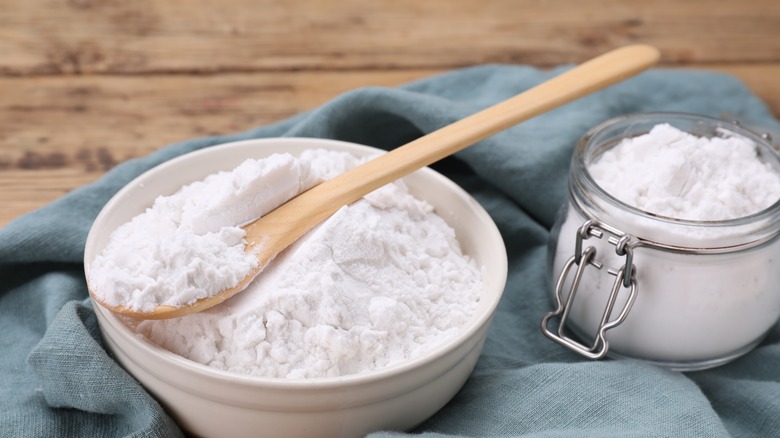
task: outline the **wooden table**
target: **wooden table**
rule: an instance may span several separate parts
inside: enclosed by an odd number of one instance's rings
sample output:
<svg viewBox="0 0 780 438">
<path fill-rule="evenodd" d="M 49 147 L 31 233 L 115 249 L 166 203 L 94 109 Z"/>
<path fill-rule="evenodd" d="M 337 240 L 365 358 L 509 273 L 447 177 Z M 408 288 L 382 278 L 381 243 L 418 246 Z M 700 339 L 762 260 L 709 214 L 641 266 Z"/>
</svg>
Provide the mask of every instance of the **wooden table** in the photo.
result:
<svg viewBox="0 0 780 438">
<path fill-rule="evenodd" d="M 321 104 L 343 92 L 365 85 L 392 86 L 460 67 L 485 63 L 529 64 L 542 67 L 579 62 L 620 45 L 637 42 L 653 44 L 663 51 L 663 66 L 702 68 L 730 72 L 741 78 L 780 116 L 780 0 L 665 0 L 639 1 L 615 0 L 261 0 L 193 1 L 173 0 L 38 0 L 26 1 L 0 0 L 0 225 L 93 180 L 124 159 L 141 156 L 170 143 L 206 135 L 231 133 L 280 120 Z"/>
</svg>

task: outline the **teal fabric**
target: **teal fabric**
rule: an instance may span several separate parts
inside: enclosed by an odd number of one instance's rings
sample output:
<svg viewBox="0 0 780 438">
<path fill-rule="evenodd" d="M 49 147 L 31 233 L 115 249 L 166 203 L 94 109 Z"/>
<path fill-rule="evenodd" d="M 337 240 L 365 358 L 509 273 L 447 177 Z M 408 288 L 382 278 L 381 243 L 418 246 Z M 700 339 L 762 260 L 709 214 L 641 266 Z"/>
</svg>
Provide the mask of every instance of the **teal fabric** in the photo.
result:
<svg viewBox="0 0 780 438">
<path fill-rule="evenodd" d="M 616 115 L 646 111 L 682 111 L 718 116 L 729 114 L 778 131 L 778 125 L 764 104 L 734 77 L 709 72 L 653 70 L 496 135 L 433 166 L 467 189 L 489 211 L 505 238 L 509 259 L 509 279 L 481 357 L 470 379 L 450 404 L 413 432 L 428 437 L 478 436 L 483 437 L 672 437 L 780 436 L 780 330 L 776 326 L 756 351 L 726 366 L 708 371 L 683 374 L 628 360 L 585 361 L 543 338 L 538 328 L 541 316 L 549 309 L 546 242 L 556 211 L 565 198 L 569 159 L 574 143 L 588 128 Z M 349 92 L 314 110 L 277 124 L 234 135 L 198 139 L 168 146 L 149 156 L 124 163 L 99 180 L 0 229 L 0 389 L 0 436 L 35 436 L 179 436 L 183 433 L 155 400 L 113 360 L 103 343 L 87 294 L 82 267 L 83 246 L 92 221 L 106 201 L 128 181 L 153 166 L 178 155 L 228 141 L 260 137 L 293 136 L 333 138 L 390 149 L 530 87 L 566 68 L 545 72 L 526 66 L 482 66 L 453 72 L 396 88 L 367 88 Z M 376 437 L 405 435 L 397 432 L 377 432 Z"/>
</svg>

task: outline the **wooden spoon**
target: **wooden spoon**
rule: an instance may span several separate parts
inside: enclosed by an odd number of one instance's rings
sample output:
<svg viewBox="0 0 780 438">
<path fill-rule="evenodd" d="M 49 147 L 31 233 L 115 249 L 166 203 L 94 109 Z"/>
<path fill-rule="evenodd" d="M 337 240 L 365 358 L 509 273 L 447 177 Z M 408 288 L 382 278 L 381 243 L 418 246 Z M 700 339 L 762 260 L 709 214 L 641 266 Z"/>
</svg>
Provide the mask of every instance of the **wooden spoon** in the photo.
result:
<svg viewBox="0 0 780 438">
<path fill-rule="evenodd" d="M 274 257 L 318 224 L 324 221 L 342 207 L 359 199 L 371 191 L 433 163 L 483 139 L 528 119 L 639 73 L 655 64 L 661 55 L 654 47 L 643 45 L 632 45 L 615 50 L 588 61 L 520 94 L 413 141 L 367 162 L 308 190 L 252 223 L 244 227 L 246 231 L 247 251 L 254 252 L 259 260 L 258 267 L 236 286 L 182 307 L 160 306 L 150 312 L 138 312 L 122 307 L 102 305 L 117 313 L 140 319 L 162 319 L 178 317 L 204 310 L 221 303 L 244 289 Z"/>
</svg>

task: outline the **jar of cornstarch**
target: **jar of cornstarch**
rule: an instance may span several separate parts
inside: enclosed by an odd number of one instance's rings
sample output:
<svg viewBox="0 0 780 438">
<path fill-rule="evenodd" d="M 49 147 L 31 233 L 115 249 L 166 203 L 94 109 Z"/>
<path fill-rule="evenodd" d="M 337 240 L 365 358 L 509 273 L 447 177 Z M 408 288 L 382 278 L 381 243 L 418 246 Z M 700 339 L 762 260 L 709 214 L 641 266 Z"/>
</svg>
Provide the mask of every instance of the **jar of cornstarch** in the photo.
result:
<svg viewBox="0 0 780 438">
<path fill-rule="evenodd" d="M 737 358 L 755 347 L 780 317 L 780 157 L 766 139 L 735 124 L 700 116 L 670 113 L 644 113 L 615 118 L 592 129 L 577 143 L 570 168 L 569 197 L 552 232 L 550 255 L 555 309 L 542 319 L 542 332 L 550 339 L 589 358 L 598 359 L 607 355 L 639 359 L 677 370 L 689 371 L 717 366 Z"/>
</svg>

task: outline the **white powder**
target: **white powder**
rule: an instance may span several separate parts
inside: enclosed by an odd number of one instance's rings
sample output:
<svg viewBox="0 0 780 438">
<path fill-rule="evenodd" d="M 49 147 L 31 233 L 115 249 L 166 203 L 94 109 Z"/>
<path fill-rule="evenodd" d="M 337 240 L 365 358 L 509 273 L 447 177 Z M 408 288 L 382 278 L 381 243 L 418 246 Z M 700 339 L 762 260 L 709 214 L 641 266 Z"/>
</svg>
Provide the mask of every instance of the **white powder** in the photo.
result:
<svg viewBox="0 0 780 438">
<path fill-rule="evenodd" d="M 780 240 L 776 239 L 756 248 L 720 254 L 692 254 L 641 247 L 635 248 L 633 261 L 638 289 L 637 298 L 624 323 L 606 333 L 610 351 L 683 369 L 709 366 L 743 353 L 757 343 L 780 316 L 780 295 L 776 292 L 780 279 Z M 587 170 L 606 192 L 634 207 L 672 218 L 711 221 L 744 217 L 769 207 L 780 198 L 780 176 L 757 156 L 756 145 L 745 139 L 724 132 L 724 138 L 699 138 L 677 130 L 668 125 L 658 125 L 645 135 L 624 141 L 605 153 Z M 681 224 L 639 215 L 601 201 L 595 195 L 599 208 L 587 212 L 606 224 L 645 240 L 693 248 L 723 248 L 748 242 L 774 232 L 761 221 L 726 227 L 713 224 Z M 602 317 L 615 276 L 607 274 L 608 269 L 619 269 L 627 260 L 617 255 L 615 246 L 605 237 L 585 239 L 582 247 L 593 246 L 597 250 L 595 258 L 604 265 L 601 269 L 589 266 L 584 270 L 569 317 L 570 324 L 590 343 Z M 559 230 L 552 280 L 557 280 L 566 262 L 575 253 L 575 236 L 587 218 L 572 202 Z M 626 302 L 628 290 L 622 288 L 612 315 L 614 319 Z M 565 300 L 574 274 L 568 276 L 563 291 Z"/>
<path fill-rule="evenodd" d="M 246 290 L 222 304 L 203 312 L 176 319 L 138 322 L 135 329 L 153 342 L 188 359 L 230 372 L 276 378 L 308 378 L 340 376 L 373 370 L 416 357 L 436 347 L 459 332 L 477 309 L 482 279 L 482 271 L 472 259 L 462 253 L 453 231 L 428 203 L 415 199 L 400 181 L 375 191 L 361 200 L 341 209 L 331 218 L 313 230 L 276 258 Z M 259 171 L 258 187 L 275 186 L 281 181 L 315 181 L 329 178 L 355 165 L 357 160 L 348 154 L 322 151 L 306 151 L 299 160 L 284 155 L 254 164 Z M 212 205 L 249 204 L 246 195 L 231 196 L 230 203 L 210 189 L 199 193 L 197 187 L 182 189 L 198 199 L 170 209 L 185 217 L 201 216 L 188 208 L 201 202 L 210 206 L 195 210 L 213 211 Z M 284 174 L 269 177 L 266 168 L 281 161 Z M 163 264 L 165 255 L 158 253 L 148 260 Z M 218 221 L 209 221 L 218 235 L 223 230 Z M 234 172 L 224 174 L 228 180 L 237 179 Z M 205 273 L 194 270 L 191 275 L 197 277 Z M 156 235 L 159 229 L 153 228 L 146 231 Z M 283 197 L 274 195 L 272 204 Z"/>
<path fill-rule="evenodd" d="M 288 154 L 278 154 L 263 160 L 248 160 L 232 171 L 218 173 L 183 187 L 173 195 L 157 197 L 153 206 L 113 232 L 106 247 L 92 262 L 89 277 L 90 287 L 103 303 L 113 306 L 122 306 L 135 311 L 150 311 L 160 305 L 179 307 L 236 285 L 257 263 L 255 257 L 245 252 L 244 232 L 239 226 L 261 216 L 328 176 L 321 172 L 315 176 L 307 163 L 314 160 L 300 161 Z M 327 153 L 311 152 L 317 157 Z"/>
<path fill-rule="evenodd" d="M 678 219 L 709 221 L 732 219 L 747 216 L 769 207 L 780 198 L 780 177 L 768 165 L 757 158 L 754 144 L 748 139 L 734 135 L 710 138 L 696 136 L 679 130 L 667 124 L 655 125 L 648 134 L 626 139 L 605 153 L 588 169 L 597 183 L 608 193 L 627 204 L 655 214 Z"/>
</svg>

